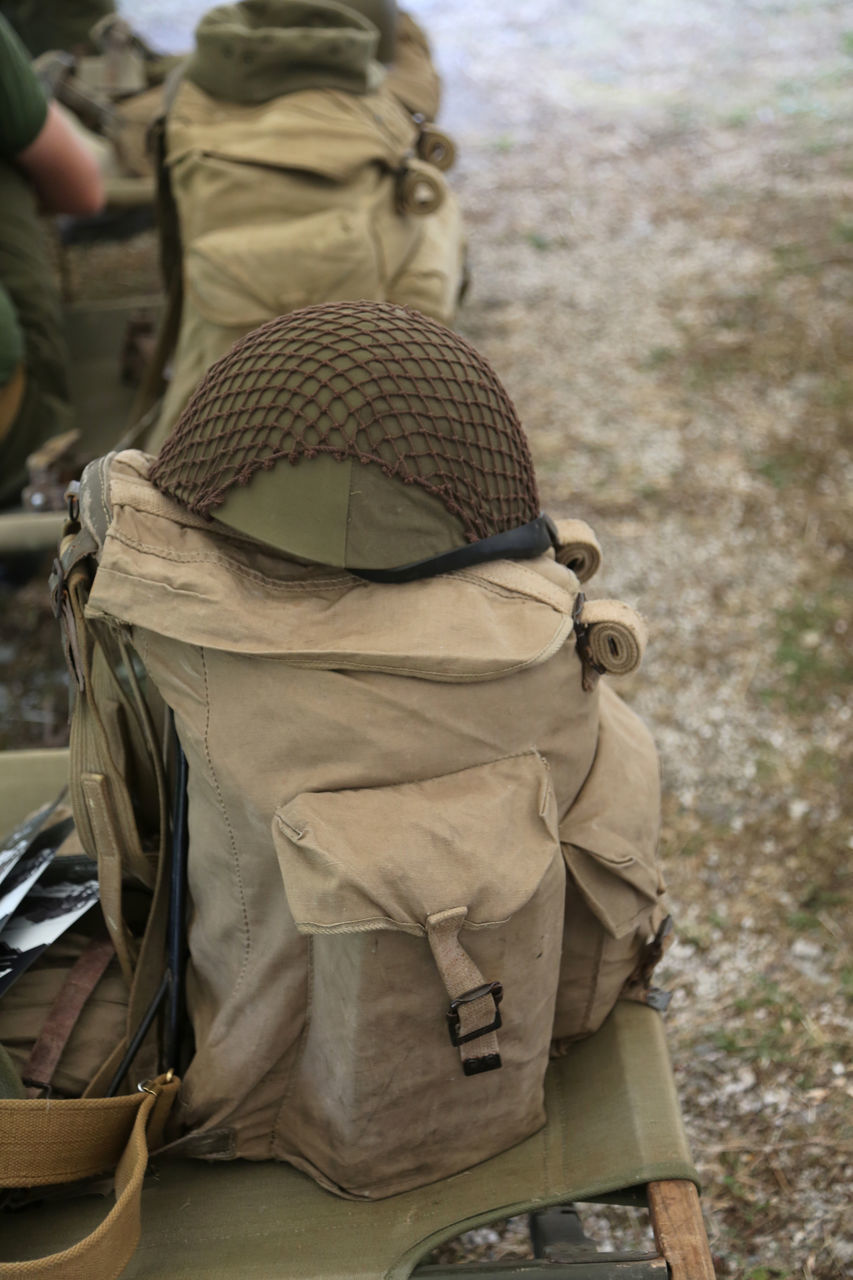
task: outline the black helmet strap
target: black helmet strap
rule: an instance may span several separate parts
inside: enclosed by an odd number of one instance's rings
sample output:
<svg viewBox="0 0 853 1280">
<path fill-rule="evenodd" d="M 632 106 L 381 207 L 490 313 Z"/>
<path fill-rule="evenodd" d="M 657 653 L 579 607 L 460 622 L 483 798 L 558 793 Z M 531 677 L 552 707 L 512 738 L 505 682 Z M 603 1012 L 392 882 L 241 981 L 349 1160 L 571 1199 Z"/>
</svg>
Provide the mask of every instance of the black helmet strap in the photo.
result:
<svg viewBox="0 0 853 1280">
<path fill-rule="evenodd" d="M 369 581 L 384 583 L 404 583 L 478 565 L 495 559 L 530 559 L 544 554 L 549 548 L 558 546 L 557 530 L 550 517 L 543 513 L 534 520 L 515 528 L 460 547 L 437 556 L 391 569 L 350 569 L 353 574 Z"/>
</svg>

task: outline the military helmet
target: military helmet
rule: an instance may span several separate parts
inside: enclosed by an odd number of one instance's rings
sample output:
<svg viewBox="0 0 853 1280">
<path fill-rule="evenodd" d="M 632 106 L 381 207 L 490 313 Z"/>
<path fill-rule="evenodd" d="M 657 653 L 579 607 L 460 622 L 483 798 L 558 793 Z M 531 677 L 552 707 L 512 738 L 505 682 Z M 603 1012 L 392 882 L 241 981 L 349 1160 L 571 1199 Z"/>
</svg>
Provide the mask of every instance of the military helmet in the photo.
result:
<svg viewBox="0 0 853 1280">
<path fill-rule="evenodd" d="M 379 30 L 379 43 L 375 57 L 384 64 L 389 64 L 394 60 L 397 22 L 397 7 L 396 0 L 342 0 L 346 7 L 354 10 L 370 21 Z"/>
<path fill-rule="evenodd" d="M 541 555 L 554 541 L 553 524 L 539 513 L 537 486 L 528 444 L 510 399 L 488 362 L 459 335 L 414 310 L 388 303 L 340 302 L 305 308 L 274 319 L 243 338 L 204 375 L 152 467 L 149 477 L 158 488 L 197 514 L 209 516 L 297 558 L 348 569 L 379 580 L 406 580 L 489 559 Z"/>
<path fill-rule="evenodd" d="M 262 103 L 284 94 L 313 89 L 328 89 L 357 93 L 372 91 L 381 83 L 383 72 L 377 64 L 384 35 L 373 20 L 360 11 L 371 6 L 337 0 L 240 0 L 211 8 L 202 17 L 195 31 L 195 48 L 186 61 L 183 75 L 207 94 L 227 101 Z"/>
</svg>

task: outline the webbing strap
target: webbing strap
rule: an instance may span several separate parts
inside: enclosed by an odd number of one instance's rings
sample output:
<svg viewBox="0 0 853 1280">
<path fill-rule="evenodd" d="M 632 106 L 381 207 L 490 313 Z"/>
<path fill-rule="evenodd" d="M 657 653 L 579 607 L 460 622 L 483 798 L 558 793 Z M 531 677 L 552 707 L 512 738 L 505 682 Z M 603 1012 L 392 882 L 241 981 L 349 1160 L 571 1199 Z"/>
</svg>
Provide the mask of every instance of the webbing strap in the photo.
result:
<svg viewBox="0 0 853 1280">
<path fill-rule="evenodd" d="M 124 1269 L 138 1244 L 141 1228 L 141 1197 L 149 1150 L 161 1145 L 165 1122 L 180 1084 L 177 1078 L 167 1074 L 144 1086 L 141 1092 L 119 1098 L 91 1100 L 0 1100 L 0 1186 L 33 1186 L 80 1180 L 115 1166 L 115 1205 L 94 1232 L 65 1250 L 39 1259 L 0 1263 L 0 1280 L 114 1280 Z"/>
<path fill-rule="evenodd" d="M 49 1088 L 60 1059 L 85 1004 L 93 992 L 114 955 L 112 942 L 101 939 L 92 939 L 73 965 L 61 987 L 49 1011 L 22 1071 L 22 1078 L 30 1096 L 37 1096 L 41 1090 Z"/>
<path fill-rule="evenodd" d="M 480 971 L 459 941 L 459 933 L 466 919 L 467 909 L 460 907 L 433 914 L 426 919 L 427 936 L 435 962 L 451 1001 L 449 1017 L 452 1042 L 458 1045 L 465 1074 L 470 1075 L 501 1066 L 496 1030 L 485 1029 L 500 1026 L 500 1017 L 497 1008 L 502 992 L 499 984 L 487 984 Z"/>
<path fill-rule="evenodd" d="M 132 985 L 137 956 L 136 944 L 124 920 L 122 912 L 122 896 L 123 848 L 111 799 L 108 777 L 100 773 L 89 772 L 81 774 L 80 785 L 94 836 L 98 855 L 98 871 L 100 906 L 128 988 Z"/>
<path fill-rule="evenodd" d="M 137 678 L 134 657 L 124 635 L 89 623 L 85 613 L 96 557 L 110 524 L 109 478 L 112 454 L 86 468 L 51 580 L 53 604 L 61 625 L 72 681 L 78 693 L 71 721 L 71 800 L 80 839 L 90 856 L 97 858 L 102 910 L 125 978 L 131 989 L 128 1013 L 129 1035 L 135 1030 L 162 977 L 168 890 L 168 802 L 161 749 L 149 706 Z M 138 946 L 123 918 L 122 875 L 127 871 L 154 892 L 143 942 Z M 146 806 L 156 803 L 159 846 L 153 859 L 144 849 L 120 751 L 130 754 L 136 772 L 146 785 L 135 788 L 136 799 L 147 791 Z M 113 1079 L 102 1069 L 86 1091 L 92 1097 Z"/>
</svg>

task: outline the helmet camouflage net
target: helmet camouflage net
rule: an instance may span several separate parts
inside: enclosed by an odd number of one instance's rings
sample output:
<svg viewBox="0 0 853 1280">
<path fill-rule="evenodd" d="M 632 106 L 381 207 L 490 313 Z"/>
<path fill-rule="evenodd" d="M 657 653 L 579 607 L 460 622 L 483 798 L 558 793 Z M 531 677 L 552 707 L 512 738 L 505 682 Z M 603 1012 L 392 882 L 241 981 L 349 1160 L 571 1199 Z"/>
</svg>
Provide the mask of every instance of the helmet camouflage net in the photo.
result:
<svg viewBox="0 0 853 1280">
<path fill-rule="evenodd" d="M 378 467 L 387 476 L 428 492 L 459 520 L 468 542 L 474 542 L 534 521 L 539 512 L 537 486 L 528 444 L 512 403 L 488 362 L 459 335 L 414 310 L 386 303 L 346 302 L 309 307 L 274 319 L 246 336 L 206 372 L 152 467 L 149 477 L 158 488 L 200 516 L 213 515 L 235 485 L 246 485 L 257 471 L 283 463 L 296 464 L 323 455 Z"/>
</svg>

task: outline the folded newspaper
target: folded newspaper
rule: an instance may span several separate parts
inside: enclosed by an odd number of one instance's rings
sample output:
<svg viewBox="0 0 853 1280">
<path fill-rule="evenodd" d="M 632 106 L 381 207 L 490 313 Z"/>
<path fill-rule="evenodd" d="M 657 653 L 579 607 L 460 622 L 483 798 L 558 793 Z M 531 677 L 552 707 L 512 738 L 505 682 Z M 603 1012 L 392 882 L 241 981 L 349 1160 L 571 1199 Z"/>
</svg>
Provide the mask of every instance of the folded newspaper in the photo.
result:
<svg viewBox="0 0 853 1280">
<path fill-rule="evenodd" d="M 45 949 L 75 923 L 98 899 L 97 869 L 89 859 L 56 857 L 57 852 L 74 826 L 71 817 L 48 822 L 57 807 L 57 800 L 23 822 L 0 844 L 0 997 Z"/>
</svg>

